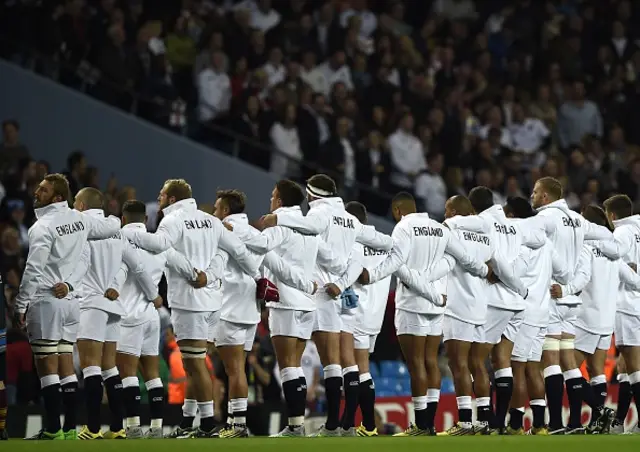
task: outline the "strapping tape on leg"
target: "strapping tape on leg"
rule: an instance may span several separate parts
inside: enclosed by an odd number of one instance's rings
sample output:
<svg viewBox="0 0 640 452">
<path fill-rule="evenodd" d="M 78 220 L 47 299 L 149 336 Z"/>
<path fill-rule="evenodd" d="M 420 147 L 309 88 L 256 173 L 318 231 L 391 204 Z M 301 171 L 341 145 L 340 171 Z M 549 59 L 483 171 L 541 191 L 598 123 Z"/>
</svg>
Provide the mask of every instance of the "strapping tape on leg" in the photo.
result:
<svg viewBox="0 0 640 452">
<path fill-rule="evenodd" d="M 31 342 L 31 347 L 34 354 L 36 358 L 44 358 L 48 356 L 58 354 L 58 341 L 38 340 Z"/>
<path fill-rule="evenodd" d="M 543 351 L 559 351 L 560 349 L 560 341 L 559 339 L 547 337 L 544 341 L 543 346 Z"/>
<path fill-rule="evenodd" d="M 572 338 L 570 339 L 561 339 L 560 344 L 560 350 L 570 350 L 574 349 L 574 341 L 576 341 Z"/>
<path fill-rule="evenodd" d="M 206 355 L 206 351 L 207 351 L 206 347 L 193 347 L 185 346 L 180 348 L 182 355 L 182 359 L 204 359 Z"/>
<path fill-rule="evenodd" d="M 72 354 L 73 352 L 73 343 L 68 342 L 64 341 L 62 341 L 58 344 L 57 348 L 57 352 L 60 354 Z"/>
</svg>

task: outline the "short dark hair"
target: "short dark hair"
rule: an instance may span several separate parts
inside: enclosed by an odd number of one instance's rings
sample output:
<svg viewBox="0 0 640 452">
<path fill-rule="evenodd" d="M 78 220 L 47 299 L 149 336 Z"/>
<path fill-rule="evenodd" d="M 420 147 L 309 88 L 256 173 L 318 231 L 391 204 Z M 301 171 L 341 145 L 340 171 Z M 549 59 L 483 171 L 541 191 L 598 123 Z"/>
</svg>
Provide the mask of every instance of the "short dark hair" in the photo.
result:
<svg viewBox="0 0 640 452">
<path fill-rule="evenodd" d="M 84 153 L 78 150 L 73 152 L 68 156 L 67 161 L 67 166 L 69 171 L 73 171 L 74 167 L 84 159 L 85 157 Z"/>
<path fill-rule="evenodd" d="M 478 214 L 488 209 L 494 205 L 493 193 L 492 190 L 487 187 L 483 186 L 479 186 L 472 189 L 469 194 L 469 199 L 474 209 Z"/>
<path fill-rule="evenodd" d="M 346 211 L 354 216 L 363 224 L 367 224 L 367 210 L 365 206 L 361 203 L 356 201 L 352 201 L 347 203 L 345 207 Z"/>
<path fill-rule="evenodd" d="M 51 174 L 47 174 L 44 178 L 44 182 L 45 180 L 53 186 L 54 196 L 58 196 L 62 197 L 65 201 L 69 201 L 71 195 L 68 181 L 66 177 L 62 174 L 56 173 Z"/>
<path fill-rule="evenodd" d="M 287 179 L 283 179 L 276 183 L 276 188 L 283 207 L 289 207 L 298 206 L 302 204 L 305 198 L 305 195 L 302 189 L 296 182 Z"/>
<path fill-rule="evenodd" d="M 626 218 L 633 215 L 633 203 L 627 195 L 619 194 L 611 197 L 606 200 L 603 204 L 606 210 L 615 214 L 618 219 Z"/>
<path fill-rule="evenodd" d="M 516 218 L 528 218 L 536 215 L 537 213 L 532 207 L 527 199 L 520 197 L 509 197 L 504 207 L 505 211 L 510 213 Z"/>
<path fill-rule="evenodd" d="M 307 184 L 322 190 L 331 194 L 327 196 L 335 196 L 337 193 L 336 183 L 332 178 L 325 174 L 316 174 L 307 180 Z"/>
<path fill-rule="evenodd" d="M 127 222 L 134 223 L 144 223 L 146 218 L 146 205 L 142 201 L 136 200 L 128 200 L 123 204 L 122 209 L 122 215 L 126 218 Z"/>
<path fill-rule="evenodd" d="M 81 189 L 76 196 L 76 198 L 81 198 L 82 202 L 86 204 L 88 209 L 100 209 L 104 208 L 104 197 L 103 193 L 99 190 L 95 188 L 90 187 L 86 187 Z"/>
<path fill-rule="evenodd" d="M 17 130 L 19 131 L 20 130 L 20 126 L 17 120 L 13 119 L 7 119 L 2 122 L 2 127 L 3 131 L 7 126 L 12 126 Z"/>
<path fill-rule="evenodd" d="M 612 231 L 613 229 L 603 209 L 598 206 L 594 205 L 588 205 L 583 209 L 582 214 L 585 219 L 597 225 L 606 227 Z"/>
<path fill-rule="evenodd" d="M 229 210 L 230 214 L 234 214 L 243 213 L 245 209 L 246 205 L 246 197 L 245 193 L 234 189 L 228 190 L 218 190 L 216 194 L 217 199 L 224 201 L 226 205 Z"/>
<path fill-rule="evenodd" d="M 561 183 L 556 179 L 552 177 L 545 177 L 538 179 L 537 183 L 541 186 L 548 196 L 554 200 L 560 200 L 563 196 L 563 188 Z"/>
</svg>

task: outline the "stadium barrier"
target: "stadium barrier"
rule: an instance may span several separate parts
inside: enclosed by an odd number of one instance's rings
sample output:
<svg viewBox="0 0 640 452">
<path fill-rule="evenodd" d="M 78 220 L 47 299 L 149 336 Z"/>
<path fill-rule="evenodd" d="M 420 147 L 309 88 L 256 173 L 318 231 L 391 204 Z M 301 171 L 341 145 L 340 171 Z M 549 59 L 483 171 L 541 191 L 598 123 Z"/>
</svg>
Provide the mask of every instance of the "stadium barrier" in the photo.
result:
<svg viewBox="0 0 640 452">
<path fill-rule="evenodd" d="M 276 433 L 283 428 L 287 418 L 283 404 L 267 404 L 259 406 L 250 406 L 247 421 L 252 432 L 257 435 L 266 435 Z M 7 427 L 10 438 L 18 438 L 34 435 L 42 428 L 42 410 L 39 406 L 32 405 L 28 406 L 10 406 Z M 413 421 L 413 411 L 410 397 L 390 397 L 376 399 L 376 407 L 382 418 L 383 422 L 393 423 L 404 429 Z M 457 417 L 456 395 L 449 394 L 441 396 L 436 421 L 436 427 L 439 432 L 452 426 Z M 170 432 L 180 423 L 182 412 L 180 405 L 168 405 L 165 410 L 164 427 L 166 433 Z M 632 403 L 630 411 L 625 422 L 626 428 L 630 428 L 638 422 L 638 414 L 636 406 Z M 313 417 L 308 419 L 307 424 L 310 432 L 325 420 L 320 417 Z M 607 406 L 615 408 L 617 404 L 617 386 L 607 400 Z M 148 405 L 142 405 L 141 421 L 144 426 L 149 424 Z M 108 429 L 108 408 L 103 405 L 102 414 L 103 429 Z M 529 428 L 532 416 L 531 411 L 528 406 L 525 415 L 525 428 Z M 564 412 L 565 422 L 568 421 L 569 411 L 568 404 L 565 397 L 564 406 Z M 585 406 L 583 410 L 583 422 L 587 423 L 590 409 Z M 78 416 L 80 423 L 84 423 L 84 413 L 79 411 Z M 359 424 L 361 414 L 357 414 L 357 423 Z"/>
</svg>

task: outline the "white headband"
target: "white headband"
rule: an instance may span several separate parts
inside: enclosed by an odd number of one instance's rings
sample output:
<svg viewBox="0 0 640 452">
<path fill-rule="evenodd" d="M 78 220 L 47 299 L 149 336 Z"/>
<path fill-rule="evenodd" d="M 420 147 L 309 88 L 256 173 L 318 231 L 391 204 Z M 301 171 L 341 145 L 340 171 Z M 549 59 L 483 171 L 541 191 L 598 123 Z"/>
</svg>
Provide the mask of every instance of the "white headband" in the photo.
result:
<svg viewBox="0 0 640 452">
<path fill-rule="evenodd" d="M 309 195 L 320 198 L 329 197 L 335 196 L 335 194 L 331 192 L 315 187 L 311 185 L 307 184 L 306 189 L 306 191 Z"/>
</svg>

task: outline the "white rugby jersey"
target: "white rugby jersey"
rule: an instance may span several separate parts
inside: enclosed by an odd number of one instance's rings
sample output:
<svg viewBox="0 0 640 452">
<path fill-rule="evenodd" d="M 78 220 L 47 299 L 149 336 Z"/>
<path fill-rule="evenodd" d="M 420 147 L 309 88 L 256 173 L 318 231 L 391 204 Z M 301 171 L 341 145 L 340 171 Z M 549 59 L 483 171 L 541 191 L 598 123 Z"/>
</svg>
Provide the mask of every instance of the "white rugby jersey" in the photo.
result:
<svg viewBox="0 0 640 452">
<path fill-rule="evenodd" d="M 321 261 L 329 265 L 335 265 L 344 272 L 347 263 L 336 260 L 327 246 L 318 236 L 304 234 L 290 228 L 281 226 L 277 226 L 267 229 L 245 241 L 246 247 L 260 254 L 266 254 L 272 251 L 279 255 L 287 265 L 298 269 L 306 280 L 313 280 L 317 262 Z M 268 303 L 269 308 L 298 310 L 301 311 L 316 311 L 316 305 L 314 297 L 306 292 L 282 283 L 275 277 L 271 280 L 277 285 L 280 293 L 280 301 L 276 303 Z M 279 216 L 291 218 L 295 216 L 303 217 L 299 206 L 278 208 L 273 212 Z M 319 252 L 321 246 L 323 251 Z"/>
<path fill-rule="evenodd" d="M 196 269 L 205 270 L 211 266 L 219 248 L 229 253 L 245 272 L 257 278 L 259 274 L 256 260 L 237 237 L 223 226 L 219 219 L 197 209 L 196 200 L 189 198 L 175 203 L 163 209 L 164 217 L 155 233 L 137 231 L 128 238 L 137 245 L 153 253 L 160 253 L 172 248 L 185 257 Z M 207 312 L 219 310 L 222 304 L 222 292 L 219 286 L 219 281 L 209 281 L 206 287 L 198 289 L 193 288 L 183 276 L 169 268 L 167 274 L 169 306 L 183 310 Z"/>
<path fill-rule="evenodd" d="M 120 298 L 114 301 L 107 299 L 104 295 L 109 288 L 121 291 L 120 284 L 126 279 L 117 275 L 125 265 L 136 278 L 148 301 L 153 301 L 158 295 L 158 288 L 150 274 L 150 270 L 140 258 L 135 249 L 119 231 L 114 235 L 107 239 L 89 242 L 90 254 L 89 266 L 84 278 L 81 290 L 82 296 L 79 301 L 80 309 L 98 309 L 121 316 L 125 314 Z M 97 209 L 86 210 L 85 215 L 97 218 L 104 218 L 103 210 Z"/>
<path fill-rule="evenodd" d="M 157 314 L 156 309 L 146 295 L 138 279 L 133 275 L 128 274 L 126 265 L 117 275 L 117 284 L 120 288 L 120 300 L 125 313 L 121 319 L 121 324 L 129 326 L 139 325 L 153 319 Z M 142 249 L 130 242 L 143 265 L 152 278 L 154 285 L 158 286 L 167 267 L 183 275 L 184 278 L 191 278 L 194 268 L 185 257 L 181 255 L 173 249 L 158 254 L 154 254 Z M 128 240 L 135 230 L 146 231 L 146 225 L 142 223 L 132 223 L 122 227 L 121 234 Z"/>
<path fill-rule="evenodd" d="M 635 245 L 640 239 L 640 215 L 635 214 L 629 217 L 614 221 L 615 228 L 613 232 L 613 240 L 609 240 L 598 244 L 598 248 L 607 256 L 612 259 L 625 259 L 632 251 Z"/>
<path fill-rule="evenodd" d="M 558 253 L 570 271 L 569 279 L 571 280 L 576 269 L 579 257 L 582 251 L 585 240 L 593 240 L 612 241 L 612 233 L 606 228 L 592 223 L 588 221 L 578 213 L 570 210 L 565 200 L 563 199 L 551 203 L 538 209 L 538 215 L 534 218 L 543 222 L 547 236 Z M 557 300 L 557 304 L 572 305 L 581 303 L 578 296 L 570 295 Z"/>
<path fill-rule="evenodd" d="M 242 270 L 236 262 L 232 260 L 226 266 L 223 287 L 223 303 L 220 314 L 221 319 L 231 322 L 243 324 L 255 324 L 259 322 L 261 317 L 261 307 L 256 298 L 256 281 Z M 288 288 L 296 289 L 310 295 L 313 291 L 313 283 L 310 278 L 305 279 L 302 270 L 296 267 L 287 265 L 275 252 L 271 251 L 263 256 L 255 255 L 256 262 L 264 264 L 264 275 L 277 285 L 282 298 L 282 291 L 287 292 Z M 228 215 L 224 221 L 232 225 L 234 233 L 243 243 L 256 236 L 260 235 L 259 231 L 250 225 L 246 213 Z M 228 253 L 222 252 L 226 256 L 228 260 Z"/>
<path fill-rule="evenodd" d="M 70 282 L 69 279 L 80 261 L 87 240 L 104 239 L 118 233 L 120 226 L 120 221 L 117 217 L 101 218 L 93 217 L 69 208 L 68 203 L 65 201 L 34 209 L 37 220 L 29 230 L 29 251 L 16 302 L 16 311 L 24 314 L 29 303 L 36 303 L 45 298 L 53 298 L 52 287 L 60 282 Z M 72 298 L 74 294 L 69 294 L 68 299 Z"/>
<path fill-rule="evenodd" d="M 525 227 L 517 222 L 507 218 L 501 205 L 494 205 L 477 215 L 457 216 L 445 220 L 444 224 L 454 229 L 460 229 L 489 235 L 492 243 L 494 269 L 501 282 L 489 285 L 486 291 L 487 305 L 497 308 L 515 311 L 521 311 L 525 309 L 526 305 L 523 295 L 527 294 L 526 289 L 519 278 L 517 260 L 523 245 L 534 249 L 543 246 L 545 242 L 544 232 L 538 224 L 534 223 L 529 224 Z"/>
<path fill-rule="evenodd" d="M 579 262 L 581 266 L 579 270 L 581 278 L 588 279 L 581 292 L 582 305 L 577 313 L 576 326 L 594 334 L 607 335 L 613 333 L 615 319 L 617 299 L 614 295 L 619 291 L 621 281 L 626 288 L 640 289 L 640 277 L 626 264 L 619 260 L 611 260 L 596 247 L 589 245 L 584 245 Z M 577 284 L 581 284 L 581 279 Z"/>
<path fill-rule="evenodd" d="M 464 247 L 446 227 L 430 218 L 427 213 L 413 213 L 404 216 L 395 226 L 393 232 L 394 245 L 390 254 L 378 267 L 368 270 L 371 283 L 381 280 L 400 269 L 403 264 L 410 269 L 421 271 L 433 269 L 443 258 L 445 252 L 452 256 L 471 273 L 485 278 L 489 270 L 483 261 L 479 261 L 467 253 Z M 436 314 L 444 312 L 444 308 L 427 301 L 421 296 L 404 285 L 400 285 L 396 292 L 396 309 L 419 313 Z"/>
<path fill-rule="evenodd" d="M 633 263 L 640 267 L 640 215 L 633 215 L 633 216 L 614 221 L 614 234 L 616 237 L 616 242 L 626 244 L 622 251 L 628 251 L 620 258 L 625 264 Z M 619 291 L 619 297 L 616 311 L 635 316 L 640 316 L 640 291 L 634 289 L 625 285 L 621 285 Z M 593 245 L 599 248 L 605 254 L 612 246 L 611 241 Z"/>
<path fill-rule="evenodd" d="M 336 259 L 345 263 L 348 261 L 353 245 L 356 241 L 375 249 L 390 250 L 393 245 L 392 239 L 388 236 L 380 233 L 373 228 L 366 228 L 357 218 L 346 211 L 342 199 L 338 197 L 333 197 L 314 200 L 309 203 L 310 208 L 306 216 L 293 212 L 277 212 L 277 224 L 295 229 L 303 233 L 319 235 L 334 253 Z M 335 273 L 328 269 L 319 262 L 316 275 L 316 279 L 325 283 L 335 282 L 340 277 L 340 273 Z"/>
</svg>

